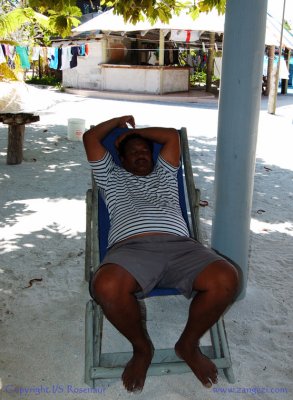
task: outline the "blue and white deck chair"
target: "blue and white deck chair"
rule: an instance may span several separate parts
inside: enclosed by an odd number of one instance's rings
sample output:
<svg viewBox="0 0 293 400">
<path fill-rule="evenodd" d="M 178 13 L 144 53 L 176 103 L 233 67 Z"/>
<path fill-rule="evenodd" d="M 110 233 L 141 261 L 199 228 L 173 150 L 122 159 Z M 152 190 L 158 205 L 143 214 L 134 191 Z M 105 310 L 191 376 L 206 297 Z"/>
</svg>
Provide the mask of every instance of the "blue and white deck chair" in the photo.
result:
<svg viewBox="0 0 293 400">
<path fill-rule="evenodd" d="M 91 300 L 86 305 L 85 342 L 85 382 L 92 387 L 96 386 L 98 379 L 120 378 L 126 364 L 132 356 L 132 352 L 102 353 L 103 327 L 103 313 L 101 307 Z M 88 282 L 94 268 L 98 266 L 106 252 L 109 223 L 108 212 L 93 180 L 93 188 L 87 191 L 87 215 L 85 269 L 85 278 Z M 181 166 L 178 172 L 178 185 L 182 212 L 190 228 L 190 236 L 200 242 L 199 219 L 199 209 L 200 191 L 195 188 L 188 144 L 186 128 L 180 128 L 183 170 Z M 210 329 L 211 345 L 199 347 L 203 353 L 214 361 L 218 369 L 222 369 L 230 383 L 235 383 L 235 378 L 233 373 L 223 318 L 220 318 L 218 322 Z M 147 375 L 181 374 L 179 373 L 192 372 L 185 362 L 177 357 L 173 348 L 155 350 L 154 356 Z M 116 137 L 123 133 L 126 129 L 116 129 L 104 140 L 103 144 L 111 153 L 115 161 L 119 163 L 117 152 L 114 145 Z M 151 291 L 149 296 L 166 296 L 181 295 L 176 289 L 157 288 Z M 155 143 L 154 150 L 154 160 L 159 152 L 160 146 Z M 189 223 L 185 197 L 189 198 L 188 203 L 191 224 Z"/>
</svg>

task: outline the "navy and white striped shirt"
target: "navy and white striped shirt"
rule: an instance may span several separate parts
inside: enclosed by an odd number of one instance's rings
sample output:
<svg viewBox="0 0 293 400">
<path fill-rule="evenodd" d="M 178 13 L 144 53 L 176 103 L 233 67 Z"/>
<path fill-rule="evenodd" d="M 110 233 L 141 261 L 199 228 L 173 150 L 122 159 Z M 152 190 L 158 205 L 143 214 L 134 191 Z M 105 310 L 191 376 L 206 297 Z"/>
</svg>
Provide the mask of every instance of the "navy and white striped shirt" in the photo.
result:
<svg viewBox="0 0 293 400">
<path fill-rule="evenodd" d="M 157 232 L 169 233 L 184 236 L 189 236 L 188 228 L 182 214 L 179 202 L 177 175 L 178 168 L 173 166 L 168 163 L 159 155 L 153 171 L 148 176 L 138 176 L 132 174 L 116 164 L 108 151 L 100 161 L 90 161 L 94 177 L 104 199 L 110 216 L 110 228 L 108 241 L 109 247 L 117 242 L 135 235 L 144 233 Z"/>
</svg>

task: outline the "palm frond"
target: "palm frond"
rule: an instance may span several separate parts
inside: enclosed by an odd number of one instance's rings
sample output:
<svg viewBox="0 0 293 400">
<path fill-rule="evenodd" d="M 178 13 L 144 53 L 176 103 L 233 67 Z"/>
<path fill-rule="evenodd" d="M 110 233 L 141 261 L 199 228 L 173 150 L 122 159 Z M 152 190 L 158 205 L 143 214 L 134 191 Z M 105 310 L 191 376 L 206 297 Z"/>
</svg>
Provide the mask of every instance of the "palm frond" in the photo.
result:
<svg viewBox="0 0 293 400">
<path fill-rule="evenodd" d="M 7 38 L 11 34 L 20 29 L 24 24 L 29 23 L 37 23 L 44 28 L 47 29 L 49 24 L 48 18 L 43 15 L 36 12 L 30 8 L 17 8 L 12 11 L 4 15 L 0 15 L 0 37 Z"/>
</svg>

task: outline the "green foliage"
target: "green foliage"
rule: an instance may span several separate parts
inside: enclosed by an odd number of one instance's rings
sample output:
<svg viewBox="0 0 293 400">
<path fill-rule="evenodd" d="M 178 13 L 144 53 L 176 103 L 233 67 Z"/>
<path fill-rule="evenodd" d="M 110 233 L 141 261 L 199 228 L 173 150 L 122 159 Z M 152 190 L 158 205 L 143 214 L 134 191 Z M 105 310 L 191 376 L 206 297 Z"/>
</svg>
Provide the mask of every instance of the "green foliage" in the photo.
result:
<svg viewBox="0 0 293 400">
<path fill-rule="evenodd" d="M 37 77 L 33 77 L 25 81 L 29 84 L 41 85 L 52 86 L 56 87 L 60 87 L 61 86 L 61 82 L 60 79 L 56 78 L 55 76 L 45 75 L 41 78 Z"/>
<path fill-rule="evenodd" d="M 192 73 L 190 77 L 190 82 L 192 86 L 196 86 L 197 83 L 206 83 L 206 72 L 202 71 L 195 71 L 193 75 Z"/>
<path fill-rule="evenodd" d="M 81 22 L 76 18 L 82 15 L 81 11 L 78 7 L 72 6 L 68 6 L 63 9 L 58 11 L 59 10 L 48 10 L 49 16 L 50 14 L 49 21 L 49 26 L 52 31 L 56 32 L 63 37 L 70 36 L 72 28 L 78 26 Z"/>
<path fill-rule="evenodd" d="M 28 2 L 31 8 L 32 8 L 39 11 L 40 12 L 45 15 L 49 15 L 49 11 L 62 12 L 67 9 L 70 9 L 70 7 L 75 7 L 76 5 L 76 0 L 57 1 L 53 0 L 46 1 L 42 0 L 29 0 Z M 80 10 L 78 7 L 76 11 L 80 13 L 81 16 L 81 14 Z"/>
<path fill-rule="evenodd" d="M 82 14 L 80 9 L 76 5 L 76 0 L 58 1 L 50 1 L 32 0 L 28 2 L 31 7 L 22 7 L 16 2 L 10 1 L 3 2 L 0 6 L 0 11 L 8 10 L 0 15 L 0 37 L 7 40 L 13 40 L 20 43 L 25 42 L 32 44 L 36 44 L 49 45 L 51 37 L 58 36 L 66 37 L 70 36 L 72 28 L 77 26 L 81 23 L 78 19 Z"/>
<path fill-rule="evenodd" d="M 19 30 L 25 26 L 31 24 L 36 24 L 45 29 L 49 28 L 48 27 L 48 18 L 36 12 L 30 8 L 15 8 L 15 9 L 5 14 L 0 15 L 0 35 L 3 39 L 5 38 L 9 39 L 11 34 Z"/>
<path fill-rule="evenodd" d="M 284 21 L 284 28 L 290 31 L 292 28 L 290 25 L 288 21 Z"/>
<path fill-rule="evenodd" d="M 198 85 L 205 85 L 206 83 L 207 76 L 206 71 L 202 70 L 202 71 L 197 70 L 199 71 L 196 71 L 192 74 L 190 76 L 190 85 L 194 87 Z M 212 78 L 212 83 L 216 84 L 219 80 L 219 78 L 213 75 Z"/>
<path fill-rule="evenodd" d="M 167 23 L 173 14 L 179 14 L 184 10 L 191 15 L 194 19 L 198 16 L 200 12 L 207 12 L 215 8 L 216 8 L 219 14 L 223 14 L 225 12 L 226 0 L 196 0 L 192 1 L 170 0 L 128 0 L 124 1 L 120 0 L 101 0 L 101 5 L 114 8 L 114 13 L 121 15 L 123 15 L 125 22 L 128 21 L 134 24 L 141 20 L 147 18 L 153 23 L 157 20 Z"/>
<path fill-rule="evenodd" d="M 7 13 L 11 11 L 18 6 L 19 1 L 17 0 L 1 0 L 0 3 L 0 15 L 4 13 Z"/>
<path fill-rule="evenodd" d="M 37 10 L 45 15 L 49 16 L 49 25 L 50 29 L 54 34 L 54 36 L 61 36 L 63 37 L 70 36 L 72 28 L 78 26 L 81 22 L 76 18 L 82 16 L 81 10 L 76 6 L 76 0 L 55 1 L 53 0 L 46 1 L 42 0 L 30 0 L 29 3 L 31 7 Z"/>
<path fill-rule="evenodd" d="M 204 62 L 199 62 L 195 64 L 196 59 L 199 54 L 198 50 L 190 49 L 189 52 L 191 57 L 194 61 L 191 65 L 189 64 L 188 63 L 188 52 L 185 50 L 180 52 L 179 55 L 179 59 L 180 65 L 185 66 L 189 66 L 191 68 L 190 71 L 194 71 L 190 73 L 190 85 L 193 87 L 200 85 L 206 84 L 207 74 L 207 64 Z M 217 77 L 213 75 L 212 78 L 212 83 L 216 84 L 217 80 L 218 82 L 218 77 Z M 218 55 L 222 54 L 218 51 Z"/>
<path fill-rule="evenodd" d="M 199 7 L 201 12 L 208 12 L 214 8 L 217 9 L 217 10 L 219 14 L 223 14 L 225 13 L 226 5 L 226 0 L 201 0 L 200 2 L 199 0 L 198 7 Z"/>
</svg>

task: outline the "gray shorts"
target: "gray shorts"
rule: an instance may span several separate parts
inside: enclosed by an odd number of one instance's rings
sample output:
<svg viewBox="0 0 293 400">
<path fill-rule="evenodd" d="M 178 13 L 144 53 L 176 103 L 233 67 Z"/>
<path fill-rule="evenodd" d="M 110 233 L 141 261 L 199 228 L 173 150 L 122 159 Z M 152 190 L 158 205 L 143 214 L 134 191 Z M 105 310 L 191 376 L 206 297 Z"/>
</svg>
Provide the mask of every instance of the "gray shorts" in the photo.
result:
<svg viewBox="0 0 293 400">
<path fill-rule="evenodd" d="M 192 286 L 195 279 L 205 267 L 217 260 L 223 260 L 223 258 L 210 249 L 204 246 L 191 238 L 173 235 L 150 235 L 131 238 L 115 244 L 110 248 L 101 263 L 99 267 L 105 264 L 110 263 L 118 264 L 130 273 L 136 280 L 142 289 L 142 292 L 137 293 L 137 297 L 142 298 L 146 296 L 154 287 L 169 288 L 175 288 L 188 299 L 192 296 Z"/>
</svg>

